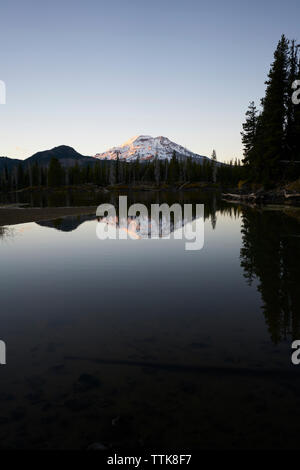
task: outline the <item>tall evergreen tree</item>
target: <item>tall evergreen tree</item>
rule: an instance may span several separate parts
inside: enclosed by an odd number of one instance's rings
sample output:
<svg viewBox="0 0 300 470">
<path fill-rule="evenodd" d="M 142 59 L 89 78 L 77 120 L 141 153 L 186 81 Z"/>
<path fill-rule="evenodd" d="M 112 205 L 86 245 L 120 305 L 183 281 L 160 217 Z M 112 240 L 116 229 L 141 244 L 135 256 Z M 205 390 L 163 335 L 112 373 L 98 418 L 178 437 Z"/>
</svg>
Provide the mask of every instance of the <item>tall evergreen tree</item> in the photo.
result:
<svg viewBox="0 0 300 470">
<path fill-rule="evenodd" d="M 266 84 L 267 85 L 265 97 L 262 101 L 262 105 L 263 109 L 261 114 L 259 139 L 257 144 L 258 158 L 256 163 L 261 177 L 264 182 L 277 179 L 280 173 L 279 166 L 280 161 L 284 160 L 285 144 L 285 136 L 286 114 L 287 102 L 289 98 L 288 81 L 288 59 L 289 45 L 288 41 L 283 34 L 274 53 L 274 62 L 272 63 Z"/>
<path fill-rule="evenodd" d="M 298 105 L 294 105 L 294 117 L 293 130 L 294 142 L 293 140 L 294 148 L 293 146 L 294 152 L 294 157 L 295 161 L 300 162 L 300 105 L 299 103 Z M 297 67 L 296 78 L 296 79 L 300 80 L 300 54 L 299 54 Z M 297 166 L 298 175 L 297 176 L 299 177 L 299 170 L 300 163 Z"/>
<path fill-rule="evenodd" d="M 287 158 L 291 163 L 295 162 L 300 161 L 300 105 L 295 105 L 292 100 L 291 96 L 288 102 L 287 113 L 286 145 Z M 289 61 L 289 71 L 288 84 L 291 95 L 293 93 L 293 83 L 298 79 L 300 79 L 300 62 L 297 51 L 297 48 L 294 41 L 291 42 Z"/>
<path fill-rule="evenodd" d="M 49 165 L 48 172 L 48 184 L 50 187 L 54 187 L 59 186 L 63 183 L 63 170 L 59 161 L 57 158 L 52 158 Z"/>
<path fill-rule="evenodd" d="M 155 170 L 154 168 L 155 180 L 156 184 L 159 185 L 160 181 L 160 162 L 158 158 L 158 156 L 156 153 L 154 164 Z"/>
<path fill-rule="evenodd" d="M 116 183 L 119 183 L 120 177 L 120 166 L 119 153 L 121 152 L 117 151 L 117 155 L 115 169 L 115 177 Z"/>
<path fill-rule="evenodd" d="M 212 164 L 212 178 L 214 183 L 216 182 L 217 178 L 217 157 L 216 152 L 217 151 L 213 150 L 211 158 Z"/>
<path fill-rule="evenodd" d="M 253 100 L 249 105 L 248 109 L 246 113 L 246 121 L 242 124 L 243 132 L 241 132 L 242 137 L 242 141 L 244 148 L 244 157 L 243 162 L 245 165 L 249 165 L 254 164 L 254 156 L 256 136 L 257 131 L 258 117 L 257 115 L 258 111 Z"/>
</svg>

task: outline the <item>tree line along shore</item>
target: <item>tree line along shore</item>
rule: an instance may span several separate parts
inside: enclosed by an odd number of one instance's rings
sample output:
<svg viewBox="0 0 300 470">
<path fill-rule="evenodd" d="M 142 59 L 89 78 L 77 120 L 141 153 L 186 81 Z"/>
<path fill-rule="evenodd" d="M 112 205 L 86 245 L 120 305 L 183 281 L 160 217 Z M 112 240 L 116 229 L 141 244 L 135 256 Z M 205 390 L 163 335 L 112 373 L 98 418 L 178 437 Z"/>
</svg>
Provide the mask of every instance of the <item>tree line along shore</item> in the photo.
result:
<svg viewBox="0 0 300 470">
<path fill-rule="evenodd" d="M 41 164 L 37 161 L 25 165 L 21 163 L 11 168 L 5 166 L 0 173 L 0 193 L 28 190 L 47 190 L 92 187 L 109 190 L 114 189 L 183 189 L 201 189 L 208 187 L 219 189 L 228 197 L 244 199 L 248 198 L 259 201 L 279 199 L 280 202 L 291 197 L 297 199 L 297 195 L 300 191 L 300 104 L 295 104 L 292 99 L 293 91 L 300 78 L 300 58 L 295 40 L 288 40 L 283 34 L 274 53 L 274 59 L 267 77 L 265 95 L 261 100 L 259 109 L 252 100 L 246 113 L 246 119 L 242 126 L 243 160 L 234 159 L 226 163 L 217 162 L 215 150 L 211 159 L 183 158 L 174 151 L 171 159 L 160 159 L 156 157 L 145 161 L 138 158 L 134 161 L 128 162 L 118 157 L 114 160 L 97 160 L 82 165 L 75 161 L 73 165 L 64 165 L 56 158 L 52 158 L 47 165 Z"/>
</svg>

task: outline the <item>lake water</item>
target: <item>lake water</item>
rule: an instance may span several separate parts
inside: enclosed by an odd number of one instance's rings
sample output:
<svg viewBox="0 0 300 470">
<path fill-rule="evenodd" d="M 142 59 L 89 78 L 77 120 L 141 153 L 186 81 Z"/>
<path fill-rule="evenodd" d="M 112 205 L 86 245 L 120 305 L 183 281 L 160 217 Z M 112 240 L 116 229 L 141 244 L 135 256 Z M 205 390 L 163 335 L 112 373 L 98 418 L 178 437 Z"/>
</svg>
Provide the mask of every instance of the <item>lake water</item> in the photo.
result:
<svg viewBox="0 0 300 470">
<path fill-rule="evenodd" d="M 99 240 L 96 236 L 96 214 L 11 226 L 1 230 L 0 245 L 1 274 L 0 293 L 0 338 L 7 344 L 7 364 L 0 366 L 0 448 L 85 449 L 94 443 L 101 443 L 114 449 L 147 448 L 185 450 L 189 449 L 282 448 L 297 447 L 300 428 L 300 368 L 291 363 L 291 341 L 300 338 L 300 225 L 294 211 L 252 209 L 221 201 L 215 196 L 190 193 L 130 195 L 130 202 L 196 202 L 205 204 L 205 238 L 203 250 L 186 252 L 183 240 Z M 116 195 L 104 198 L 115 203 Z"/>
</svg>

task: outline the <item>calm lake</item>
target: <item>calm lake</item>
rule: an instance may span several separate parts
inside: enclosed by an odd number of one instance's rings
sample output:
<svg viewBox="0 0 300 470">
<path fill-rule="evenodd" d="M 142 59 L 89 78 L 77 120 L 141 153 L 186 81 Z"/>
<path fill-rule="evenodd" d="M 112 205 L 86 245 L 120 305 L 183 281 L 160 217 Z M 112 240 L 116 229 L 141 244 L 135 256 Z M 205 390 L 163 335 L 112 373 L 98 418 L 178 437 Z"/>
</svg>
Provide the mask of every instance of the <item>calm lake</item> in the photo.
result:
<svg viewBox="0 0 300 470">
<path fill-rule="evenodd" d="M 129 195 L 129 202 L 160 202 L 203 203 L 205 207 L 205 237 L 203 250 L 186 252 L 183 240 L 99 240 L 96 236 L 96 214 L 9 226 L 0 231 L 1 282 L 0 287 L 0 337 L 7 345 L 7 364 L 0 366 L 0 448 L 69 449 L 85 449 L 96 443 L 115 449 L 135 448 L 185 451 L 189 449 L 286 448 L 298 447 L 300 424 L 300 367 L 291 363 L 291 341 L 300 338 L 300 233 L 299 213 L 295 210 L 259 209 L 227 203 L 214 194 L 182 193 L 137 193 Z M 116 203 L 117 194 L 97 197 L 96 205 L 102 201 Z M 78 204 L 79 197 L 72 197 L 56 205 Z M 52 205 L 46 198 L 41 205 Z"/>
</svg>

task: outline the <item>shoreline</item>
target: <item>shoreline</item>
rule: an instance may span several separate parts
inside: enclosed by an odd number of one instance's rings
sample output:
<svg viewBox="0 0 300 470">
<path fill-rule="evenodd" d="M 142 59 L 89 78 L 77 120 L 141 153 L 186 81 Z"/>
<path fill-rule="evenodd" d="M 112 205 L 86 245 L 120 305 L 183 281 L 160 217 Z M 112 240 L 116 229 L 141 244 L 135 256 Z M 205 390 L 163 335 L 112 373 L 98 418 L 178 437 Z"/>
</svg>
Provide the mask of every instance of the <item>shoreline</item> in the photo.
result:
<svg viewBox="0 0 300 470">
<path fill-rule="evenodd" d="M 103 186 L 99 186 L 92 183 L 63 186 L 52 187 L 42 186 L 31 186 L 16 190 L 6 192 L 0 191 L 0 195 L 11 194 L 24 194 L 29 193 L 33 194 L 40 193 L 45 194 L 66 193 L 70 191 L 80 191 L 84 193 L 109 193 L 113 191 L 153 191 L 157 192 L 162 191 L 172 191 L 197 190 L 215 190 L 220 191 L 221 187 L 218 183 L 204 182 L 192 182 L 189 181 L 185 182 L 178 182 L 173 184 L 169 183 L 162 183 L 158 185 L 147 183 L 140 183 L 130 184 L 120 183 Z"/>
<path fill-rule="evenodd" d="M 221 194 L 222 200 L 235 203 L 250 203 L 254 205 L 258 205 L 275 204 L 281 205 L 300 204 L 300 193 L 292 192 L 288 192 L 285 190 L 272 190 L 268 191 L 262 190 L 257 191 L 249 193 L 242 192 L 230 193 L 226 193 L 222 192 Z"/>
<path fill-rule="evenodd" d="M 161 191 L 172 191 L 179 192 L 189 190 L 197 191 L 202 193 L 213 191 L 219 194 L 220 198 L 225 202 L 232 204 L 239 204 L 254 208 L 267 208 L 273 205 L 273 210 L 296 210 L 297 214 L 297 218 L 299 218 L 300 198 L 299 192 L 294 190 L 294 188 L 266 190 L 261 189 L 249 192 L 232 188 L 230 192 L 224 192 L 224 189 L 201 183 L 192 183 L 188 182 L 176 188 L 155 188 L 148 185 L 142 185 L 138 187 L 125 188 L 124 185 L 116 185 L 108 189 L 98 187 L 96 191 L 94 186 L 81 186 L 65 188 L 52 188 L 49 192 L 53 193 L 66 192 L 71 189 L 79 191 L 79 189 L 93 193 L 102 192 L 108 193 L 114 191 L 120 193 L 135 190 L 152 192 Z M 0 204 L 0 226 L 12 225 L 49 220 L 52 220 L 69 216 L 76 216 L 92 214 L 96 214 L 96 210 L 99 204 L 86 205 L 86 201 L 82 201 L 85 205 L 69 206 L 33 207 L 26 203 L 6 203 Z M 28 188 L 19 192 L 44 192 L 39 188 Z"/>
<path fill-rule="evenodd" d="M 76 216 L 94 214 L 96 219 L 96 211 L 98 206 L 57 207 L 45 207 L 41 208 L 33 207 L 20 207 L 23 205 L 9 204 L 11 205 L 0 206 L 0 227 L 14 225 L 51 220 L 72 216 Z M 232 200 L 222 199 L 226 202 L 234 204 L 239 204 L 254 209 L 273 211 L 283 211 L 288 215 L 292 216 L 300 221 L 300 206 L 288 204 L 271 203 L 257 204 L 244 200 Z"/>
</svg>

